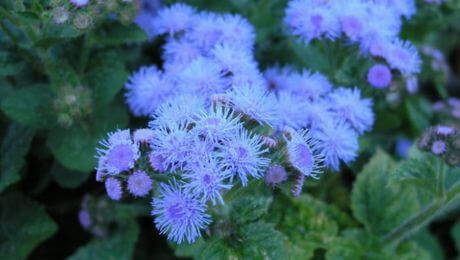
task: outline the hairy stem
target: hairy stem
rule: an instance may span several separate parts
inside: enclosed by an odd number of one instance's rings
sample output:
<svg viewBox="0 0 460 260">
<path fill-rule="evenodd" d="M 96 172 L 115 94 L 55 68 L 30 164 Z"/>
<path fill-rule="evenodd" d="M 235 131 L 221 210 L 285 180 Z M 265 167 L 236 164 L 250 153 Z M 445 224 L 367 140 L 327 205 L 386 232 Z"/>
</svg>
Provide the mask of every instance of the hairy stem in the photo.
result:
<svg viewBox="0 0 460 260">
<path fill-rule="evenodd" d="M 445 196 L 438 198 L 433 202 L 401 225 L 397 227 L 388 233 L 381 239 L 384 244 L 396 244 L 424 226 L 435 217 L 449 206 L 450 203 L 460 195 L 460 184 L 458 181 L 454 186 L 445 193 Z"/>
</svg>

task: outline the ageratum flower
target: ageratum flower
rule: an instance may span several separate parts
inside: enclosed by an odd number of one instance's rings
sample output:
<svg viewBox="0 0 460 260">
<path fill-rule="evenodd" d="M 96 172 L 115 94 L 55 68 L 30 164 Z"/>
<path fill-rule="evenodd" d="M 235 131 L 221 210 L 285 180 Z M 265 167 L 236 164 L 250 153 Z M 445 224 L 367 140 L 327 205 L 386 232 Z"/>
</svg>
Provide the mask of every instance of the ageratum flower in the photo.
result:
<svg viewBox="0 0 460 260">
<path fill-rule="evenodd" d="M 432 153 L 436 155 L 440 155 L 446 152 L 447 147 L 445 142 L 440 140 L 436 140 L 438 141 L 434 141 L 431 148 Z"/>
<path fill-rule="evenodd" d="M 177 74 L 178 80 L 178 86 L 183 91 L 206 97 L 216 93 L 223 93 L 227 88 L 227 84 L 223 77 L 222 73 L 222 69 L 217 63 L 212 60 L 207 58 L 199 57 L 193 61 L 181 72 Z"/>
<path fill-rule="evenodd" d="M 306 176 L 317 178 L 321 171 L 323 159 L 323 155 L 319 151 L 317 142 L 314 141 L 309 131 L 306 129 L 298 132 L 291 128 L 287 127 L 285 131 L 284 137 L 287 143 L 287 150 L 290 164 L 295 168 L 301 173 Z"/>
<path fill-rule="evenodd" d="M 261 87 L 257 86 L 245 85 L 241 85 L 237 86 L 233 86 L 233 89 L 227 94 L 231 102 L 231 105 L 234 110 L 242 113 L 246 115 L 250 118 L 262 124 L 267 124 L 271 125 L 277 118 L 276 111 L 274 107 L 276 101 L 274 95 L 267 92 Z"/>
<path fill-rule="evenodd" d="M 149 127 L 153 129 L 160 127 L 168 128 L 170 124 L 171 125 L 184 124 L 191 120 L 196 119 L 198 114 L 200 113 L 205 106 L 206 100 L 203 96 L 184 94 L 169 99 L 160 105 L 154 112 L 152 116 L 152 119 L 149 123 Z"/>
<path fill-rule="evenodd" d="M 207 158 L 187 165 L 185 169 L 184 179 L 187 181 L 184 185 L 185 189 L 200 198 L 204 202 L 211 201 L 213 205 L 216 205 L 216 201 L 223 205 L 224 203 L 222 196 L 222 192 L 229 189 L 233 186 L 227 183 L 227 181 L 231 176 L 232 172 L 228 169 L 224 168 L 217 160 L 211 157 Z"/>
<path fill-rule="evenodd" d="M 157 67 L 153 65 L 154 66 L 142 67 L 130 77 L 125 85 L 127 91 L 125 95 L 126 96 L 126 100 L 132 112 L 137 116 L 150 116 L 160 104 L 176 93 L 171 83 L 166 80 L 162 72 Z"/>
<path fill-rule="evenodd" d="M 112 200 L 116 200 L 116 201 L 121 199 L 122 195 L 121 182 L 116 179 L 112 177 L 109 177 L 105 182 L 105 187 L 107 194 Z"/>
<path fill-rule="evenodd" d="M 197 15 L 195 22 L 193 26 L 187 33 L 184 38 L 194 42 L 199 48 L 208 50 L 218 43 L 221 35 L 221 29 L 218 27 L 222 24 L 221 21 L 221 17 L 214 13 L 202 12 Z"/>
<path fill-rule="evenodd" d="M 192 131 L 195 134 L 199 137 L 204 139 L 212 143 L 217 144 L 220 140 L 224 140 L 230 138 L 233 133 L 237 132 L 241 125 L 240 120 L 240 116 L 235 115 L 232 110 L 226 107 L 218 106 L 213 106 L 199 114 L 196 119 L 192 121 L 195 125 Z"/>
<path fill-rule="evenodd" d="M 330 2 L 318 0 L 294 0 L 289 2 L 287 9 L 286 8 L 285 22 L 294 35 L 300 36 L 305 42 L 309 43 L 311 40 L 323 38 L 334 39 L 339 35 L 340 27 L 337 17 L 332 11 Z"/>
<path fill-rule="evenodd" d="M 133 168 L 136 161 L 140 156 L 138 144 L 134 143 L 131 138 L 130 131 L 128 130 L 118 130 L 108 134 L 108 140 L 101 140 L 100 145 L 104 148 L 98 148 L 97 150 L 99 159 L 99 163 L 98 170 L 105 172 L 112 175 L 115 175 Z"/>
<path fill-rule="evenodd" d="M 221 30 L 220 41 L 222 43 L 232 44 L 234 46 L 240 46 L 240 49 L 252 50 L 255 39 L 255 31 L 252 25 L 244 18 L 239 15 L 235 14 L 224 14 L 220 22 L 219 26 Z"/>
<path fill-rule="evenodd" d="M 166 65 L 165 67 L 172 67 L 174 66 L 183 67 L 187 65 L 191 62 L 199 57 L 203 54 L 202 50 L 195 44 L 189 40 L 183 39 L 168 38 L 167 41 L 163 47 L 163 56 L 162 54 L 163 60 L 170 66 Z"/>
<path fill-rule="evenodd" d="M 78 7 L 82 7 L 87 5 L 89 4 L 89 0 L 69 0 L 71 3 Z"/>
<path fill-rule="evenodd" d="M 335 113 L 338 118 L 342 118 L 347 122 L 360 134 L 371 129 L 374 121 L 374 114 L 371 108 L 372 104 L 372 99 L 362 99 L 360 90 L 357 88 L 350 89 L 341 87 L 334 90 L 329 96 L 330 101 L 332 105 L 331 110 Z"/>
<path fill-rule="evenodd" d="M 347 1 L 338 1 L 338 3 L 334 5 L 335 12 L 337 12 L 340 25 L 343 32 L 350 40 L 355 42 L 361 39 L 367 30 L 366 26 L 367 26 L 369 20 L 367 7 L 365 2 L 354 0 Z"/>
<path fill-rule="evenodd" d="M 196 13 L 195 9 L 187 5 L 180 3 L 176 3 L 166 8 L 160 9 L 157 15 L 153 20 L 152 24 L 154 27 L 154 31 L 158 34 L 162 34 L 166 33 L 172 35 L 185 31 L 194 26 L 196 17 Z"/>
<path fill-rule="evenodd" d="M 154 135 L 154 131 L 152 129 L 146 128 L 142 128 L 144 129 L 139 129 L 133 132 L 133 141 L 138 144 L 140 144 L 149 143 L 151 139 L 152 139 Z"/>
<path fill-rule="evenodd" d="M 263 141 L 261 137 L 257 135 L 251 135 L 246 129 L 241 129 L 230 138 L 224 142 L 220 147 L 220 151 L 216 154 L 221 160 L 222 165 L 231 171 L 231 181 L 235 175 L 241 180 L 243 186 L 246 186 L 248 181 L 248 177 L 252 177 L 256 179 L 263 177 L 264 172 L 270 161 L 270 160 L 262 156 L 269 150 L 263 148 Z"/>
<path fill-rule="evenodd" d="M 193 141 L 188 131 L 188 123 L 183 123 L 181 124 L 171 124 L 167 127 L 161 127 L 154 129 L 155 134 L 152 140 L 151 139 L 152 156 L 159 156 L 164 159 L 163 164 L 164 167 L 173 171 L 177 169 L 181 169 L 186 164 L 189 159 L 189 155 L 193 150 Z"/>
<path fill-rule="evenodd" d="M 275 104 L 279 117 L 278 119 L 282 122 L 280 128 L 282 128 L 281 126 L 287 126 L 291 127 L 295 129 L 299 129 L 305 127 L 309 123 L 307 114 L 309 102 L 305 97 L 294 95 L 288 92 L 280 92 L 278 95 L 277 103 Z"/>
<path fill-rule="evenodd" d="M 391 45 L 386 48 L 389 48 L 384 57 L 391 67 L 400 71 L 402 74 L 407 75 L 415 74 L 420 72 L 421 60 L 418 52 L 415 46 L 409 42 L 396 39 Z"/>
<path fill-rule="evenodd" d="M 416 10 L 415 1 L 413 0 L 372 0 L 376 3 L 378 3 L 386 5 L 386 7 L 391 9 L 396 13 L 409 19 L 410 18 L 415 14 Z"/>
<path fill-rule="evenodd" d="M 391 82 L 392 78 L 392 74 L 390 69 L 386 66 L 381 64 L 376 64 L 369 69 L 367 77 L 368 82 L 374 87 L 377 88 L 385 88 L 389 86 Z"/>
<path fill-rule="evenodd" d="M 289 86 L 287 90 L 292 94 L 296 96 L 301 96 L 302 98 L 314 101 L 327 94 L 332 89 L 332 85 L 326 77 L 322 74 L 318 72 L 312 72 L 304 69 L 301 73 L 291 73 L 288 79 Z"/>
<path fill-rule="evenodd" d="M 231 74 L 245 73 L 246 70 L 250 70 L 252 72 L 257 71 L 257 65 L 254 60 L 250 52 L 245 50 L 246 49 L 241 49 L 236 46 L 232 44 L 217 44 L 209 51 L 213 56 L 214 60 L 218 63 L 225 73 L 233 73 Z"/>
<path fill-rule="evenodd" d="M 288 175 L 286 171 L 283 166 L 277 165 L 272 165 L 267 171 L 264 177 L 264 180 L 266 184 L 271 186 L 274 187 L 278 184 L 287 180 L 287 177 Z"/>
<path fill-rule="evenodd" d="M 129 176 L 127 182 L 127 188 L 129 192 L 133 195 L 137 197 L 143 197 L 147 195 L 152 188 L 153 183 L 149 176 L 148 176 L 146 172 L 139 170 Z"/>
<path fill-rule="evenodd" d="M 317 140 L 317 145 L 318 149 L 324 157 L 324 161 L 325 165 L 338 172 L 340 164 L 340 160 L 347 164 L 355 160 L 356 159 L 359 147 L 357 133 L 348 125 L 349 124 L 339 120 L 331 120 L 323 124 L 315 131 L 312 134 L 315 140 Z"/>
<path fill-rule="evenodd" d="M 282 90 L 285 90 L 291 88 L 290 75 L 296 71 L 295 68 L 289 66 L 281 67 L 277 65 L 267 69 L 264 73 L 264 77 L 267 82 L 267 86 L 268 90 L 276 93 Z"/>
<path fill-rule="evenodd" d="M 156 154 L 152 152 L 153 153 L 150 153 L 148 157 L 150 165 L 154 170 L 159 172 L 162 173 L 166 172 L 167 169 L 165 165 L 165 159 L 160 155 Z"/>
<path fill-rule="evenodd" d="M 192 244 L 197 238 L 201 236 L 200 231 L 208 226 L 211 221 L 210 216 L 206 212 L 206 205 L 195 196 L 190 193 L 185 191 L 175 182 L 172 183 L 160 185 L 160 195 L 153 198 L 152 205 L 153 209 L 151 213 L 155 218 L 155 223 L 156 227 L 160 232 L 160 234 L 167 234 L 168 239 L 180 244 L 185 241 Z"/>
</svg>

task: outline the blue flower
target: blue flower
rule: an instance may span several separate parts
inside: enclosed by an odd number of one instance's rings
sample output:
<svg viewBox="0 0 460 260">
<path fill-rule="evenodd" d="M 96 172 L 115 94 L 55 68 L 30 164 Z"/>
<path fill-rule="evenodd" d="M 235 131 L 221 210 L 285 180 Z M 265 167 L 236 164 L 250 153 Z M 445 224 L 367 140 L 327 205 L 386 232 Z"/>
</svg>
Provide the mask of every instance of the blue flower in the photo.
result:
<svg viewBox="0 0 460 260">
<path fill-rule="evenodd" d="M 231 138 L 223 142 L 220 146 L 220 151 L 216 154 L 221 160 L 221 164 L 232 172 L 231 181 L 234 176 L 239 176 L 243 186 L 247 186 L 248 178 L 249 176 L 257 179 L 262 178 L 270 160 L 262 156 L 269 150 L 263 147 L 263 142 L 261 137 L 257 135 L 251 135 L 246 129 L 241 129 Z"/>
<path fill-rule="evenodd" d="M 360 134 L 371 129 L 374 121 L 374 114 L 371 108 L 372 104 L 372 99 L 361 99 L 361 91 L 357 88 L 350 89 L 341 87 L 334 90 L 329 96 L 330 101 L 332 105 L 331 110 L 335 113 L 338 118 L 342 118 L 347 122 Z"/>
<path fill-rule="evenodd" d="M 287 66 L 283 67 L 278 66 L 280 65 L 276 65 L 274 66 L 269 68 L 264 71 L 264 77 L 267 82 L 267 87 L 269 91 L 278 92 L 282 90 L 286 90 L 292 87 L 290 79 L 291 79 L 291 75 L 296 71 L 294 67 Z"/>
<path fill-rule="evenodd" d="M 156 66 L 150 66 L 148 67 L 142 67 L 130 77 L 125 85 L 127 91 L 125 95 L 126 96 L 126 100 L 132 112 L 137 116 L 150 116 L 158 106 L 168 98 L 176 94 L 172 85 L 168 81 L 164 79 L 163 74 Z"/>
<path fill-rule="evenodd" d="M 289 87 L 288 89 L 291 94 L 313 101 L 317 100 L 325 95 L 331 91 L 332 85 L 326 77 L 322 74 L 318 72 L 312 72 L 304 69 L 301 73 L 292 73 L 288 79 Z"/>
<path fill-rule="evenodd" d="M 219 28 L 222 24 L 221 21 L 221 17 L 214 13 L 202 12 L 198 14 L 198 15 L 193 26 L 187 33 L 184 37 L 189 40 L 195 43 L 199 47 L 203 49 L 207 50 L 211 49 L 214 45 L 218 43 L 221 35 L 221 29 Z"/>
<path fill-rule="evenodd" d="M 231 177 L 232 171 L 225 169 L 216 159 L 209 157 L 193 163 L 188 164 L 185 170 L 184 178 L 187 182 L 184 185 L 185 189 L 193 194 L 198 196 L 204 202 L 211 201 L 213 205 L 216 205 L 216 201 L 223 205 L 224 203 L 221 193 L 227 190 L 229 190 L 232 186 L 226 182 Z"/>
<path fill-rule="evenodd" d="M 202 138 L 212 143 L 217 144 L 219 141 L 227 139 L 241 127 L 240 116 L 235 115 L 231 109 L 225 107 L 219 106 L 213 106 L 208 109 L 202 112 L 193 120 L 194 126 L 192 131 L 197 137 Z"/>
<path fill-rule="evenodd" d="M 181 72 L 177 74 L 178 80 L 178 87 L 182 89 L 183 91 L 206 97 L 210 97 L 210 95 L 217 93 L 224 93 L 227 88 L 227 84 L 222 74 L 222 68 L 216 63 L 212 60 L 207 58 L 199 57 L 193 61 Z"/>
<path fill-rule="evenodd" d="M 370 68 L 367 75 L 367 79 L 368 81 L 373 87 L 378 88 L 384 88 L 388 87 L 391 83 L 392 77 L 391 71 L 387 66 L 380 64 L 376 64 Z"/>
<path fill-rule="evenodd" d="M 121 199 L 122 195 L 121 182 L 116 179 L 112 177 L 109 177 L 105 182 L 105 187 L 107 194 L 112 200 L 116 200 L 116 201 Z"/>
<path fill-rule="evenodd" d="M 160 234 L 167 234 L 168 239 L 180 244 L 183 242 L 193 243 L 198 237 L 201 237 L 201 230 L 206 228 L 212 220 L 206 212 L 206 205 L 196 197 L 190 193 L 185 191 L 175 182 L 168 184 L 160 184 L 160 194 L 152 200 L 152 205 L 153 209 L 151 213 L 155 218 L 155 223 L 156 227 L 160 232 Z"/>
<path fill-rule="evenodd" d="M 193 149 L 193 139 L 188 131 L 189 123 L 182 123 L 180 124 L 170 124 L 169 127 L 160 127 L 153 129 L 155 133 L 151 141 L 152 156 L 159 156 L 164 159 L 163 164 L 164 168 L 173 171 L 177 169 L 182 169 L 185 164 L 189 161 L 189 156 Z"/>
<path fill-rule="evenodd" d="M 173 35 L 187 30 L 193 26 L 196 18 L 196 13 L 195 9 L 185 4 L 180 3 L 176 3 L 166 8 L 159 10 L 157 16 L 153 19 L 152 24 L 154 26 L 154 30 L 157 34 L 161 34 L 168 33 L 169 35 Z"/>
<path fill-rule="evenodd" d="M 104 171 L 105 172 L 111 175 L 115 175 L 133 168 L 136 161 L 140 156 L 138 144 L 134 143 L 131 138 L 130 131 L 128 130 L 118 130 L 108 134 L 108 140 L 102 140 L 99 144 L 103 147 L 97 149 L 99 159 L 98 172 L 101 171 L 101 175 Z"/>
<path fill-rule="evenodd" d="M 252 50 L 255 40 L 255 31 L 252 25 L 244 18 L 239 15 L 229 14 L 225 14 L 220 21 L 219 27 L 221 30 L 220 42 L 223 43 L 230 44 L 234 46 L 239 46 L 240 49 Z"/>
<path fill-rule="evenodd" d="M 195 44 L 189 40 L 183 39 L 168 38 L 167 41 L 163 47 L 163 53 L 162 57 L 165 63 L 168 63 L 163 67 L 173 67 L 175 66 L 184 67 L 194 60 L 198 58 L 203 55 L 203 51 Z"/>
<path fill-rule="evenodd" d="M 205 107 L 206 102 L 205 98 L 200 96 L 196 95 L 183 94 L 169 99 L 163 103 L 156 109 L 152 115 L 152 119 L 149 123 L 150 128 L 164 127 L 168 128 L 169 125 L 173 125 L 182 124 L 186 122 L 197 118 L 197 116 Z"/>
<path fill-rule="evenodd" d="M 317 142 L 317 147 L 318 149 L 324 157 L 324 161 L 325 165 L 338 172 L 340 164 L 340 160 L 348 164 L 356 159 L 359 148 L 357 133 L 347 124 L 339 119 L 324 122 L 318 129 L 312 132 L 312 135 Z"/>
<path fill-rule="evenodd" d="M 284 131 L 284 136 L 286 143 L 289 160 L 292 166 L 305 176 L 309 176 L 314 178 L 318 178 L 318 175 L 323 171 L 321 171 L 323 159 L 323 155 L 319 151 L 317 142 L 313 140 L 313 139 L 310 133 L 307 129 L 300 131 L 295 131 L 294 129 L 287 127 Z"/>
<path fill-rule="evenodd" d="M 276 107 L 279 118 L 278 119 L 282 122 L 279 126 L 281 129 L 285 126 L 289 126 L 298 129 L 307 126 L 309 118 L 307 113 L 309 101 L 305 97 L 293 95 L 288 92 L 279 92 Z"/>
<path fill-rule="evenodd" d="M 288 6 L 286 10 L 285 22 L 293 34 L 301 37 L 305 42 L 309 43 L 311 40 L 323 38 L 334 39 L 339 35 L 340 27 L 337 17 L 333 11 L 332 13 L 330 2 L 314 0 L 294 0 L 289 2 Z"/>
<path fill-rule="evenodd" d="M 128 177 L 127 184 L 127 188 L 129 192 L 133 195 L 137 197 L 143 197 L 147 195 L 152 188 L 153 183 L 149 176 L 148 176 L 146 172 L 140 170 L 135 172 Z"/>
<path fill-rule="evenodd" d="M 409 42 L 396 39 L 391 45 L 387 47 L 388 49 L 384 57 L 391 67 L 400 71 L 406 76 L 420 72 L 420 67 L 422 62 L 418 52 L 414 45 Z"/>
<path fill-rule="evenodd" d="M 257 73 L 257 65 L 254 60 L 251 52 L 244 49 L 239 48 L 232 44 L 217 44 L 209 51 L 213 56 L 214 60 L 218 63 L 225 73 L 230 73 L 234 74 L 243 73 L 247 70 L 254 73 Z"/>
<path fill-rule="evenodd" d="M 272 125 L 277 119 L 276 111 L 275 108 L 276 100 L 274 95 L 268 92 L 264 88 L 257 86 L 250 86 L 252 85 L 245 85 L 233 86 L 233 88 L 228 94 L 229 99 L 230 97 L 231 106 L 237 111 L 242 113 L 246 115 L 250 118 L 262 124 L 267 124 Z"/>
</svg>

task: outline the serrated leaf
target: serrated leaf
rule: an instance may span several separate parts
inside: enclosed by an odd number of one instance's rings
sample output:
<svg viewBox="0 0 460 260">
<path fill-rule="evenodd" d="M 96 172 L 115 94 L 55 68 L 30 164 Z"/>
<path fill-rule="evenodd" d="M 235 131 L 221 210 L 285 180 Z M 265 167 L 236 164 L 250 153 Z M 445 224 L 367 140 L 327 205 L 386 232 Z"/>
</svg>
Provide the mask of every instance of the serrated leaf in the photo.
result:
<svg viewBox="0 0 460 260">
<path fill-rule="evenodd" d="M 33 201 L 24 195 L 16 192 L 11 192 L 4 195 L 0 198 L 0 235 L 1 239 L 0 250 L 0 259 L 25 259 L 29 254 L 37 245 L 53 235 L 57 230 L 57 226 L 51 218 L 47 215 L 43 206 Z"/>
<path fill-rule="evenodd" d="M 63 24 L 56 24 L 53 22 L 49 22 L 51 23 L 46 24 L 41 32 L 41 38 L 34 43 L 36 47 L 48 48 L 56 44 L 62 43 L 68 41 L 81 35 L 82 31 L 76 29 L 71 23 Z"/>
<path fill-rule="evenodd" d="M 54 117 L 52 109 L 52 99 L 46 85 L 35 85 L 35 86 L 12 90 L 7 97 L 3 100 L 1 105 L 2 109 L 7 116 L 16 121 L 27 126 L 38 128 L 48 128 L 54 124 Z"/>
<path fill-rule="evenodd" d="M 89 178 L 90 174 L 90 172 L 80 172 L 68 170 L 56 163 L 54 163 L 50 171 L 51 176 L 52 176 L 57 183 L 63 188 L 70 189 L 74 189 L 78 187 L 85 181 Z"/>
<path fill-rule="evenodd" d="M 209 242 L 206 245 L 198 258 L 198 259 L 207 260 L 233 259 L 236 258 L 236 254 L 233 249 L 226 244 L 223 240 L 215 239 L 214 239 Z"/>
<path fill-rule="evenodd" d="M 417 202 L 416 193 L 409 187 L 403 187 L 394 183 L 390 183 L 391 175 L 395 168 L 396 164 L 390 156 L 379 150 L 372 158 L 359 175 L 353 186 L 352 197 L 352 207 L 354 216 L 365 226 L 366 230 L 376 235 L 384 235 L 410 217 L 418 210 L 419 206 Z"/>
<path fill-rule="evenodd" d="M 241 196 L 237 199 L 232 202 L 231 217 L 238 223 L 245 223 L 250 222 L 256 220 L 260 218 L 267 213 L 267 212 L 272 200 L 271 197 L 261 196 L 253 196 L 247 195 L 249 196 Z"/>
<path fill-rule="evenodd" d="M 20 171 L 25 163 L 25 156 L 29 150 L 30 145 L 32 141 L 35 131 L 30 128 L 21 125 L 16 123 L 11 123 L 8 129 L 8 131 L 2 142 L 1 148 L 0 171 L 1 169 L 0 178 L 0 192 L 1 192 L 10 185 L 20 180 Z"/>
<path fill-rule="evenodd" d="M 55 128 L 48 132 L 48 136 L 47 143 L 56 159 L 65 167 L 71 170 L 86 172 L 92 170 L 96 166 L 95 149 L 98 143 L 101 139 L 106 137 L 107 132 L 123 127 L 127 124 L 128 118 L 127 111 L 123 108 L 118 106 L 116 107 L 108 107 L 104 110 L 99 112 L 91 119 L 78 126 L 74 126 L 69 129 L 59 128 Z"/>
<path fill-rule="evenodd" d="M 110 260 L 127 259 L 132 259 L 133 254 L 136 242 L 138 238 L 139 234 L 139 228 L 136 222 L 130 221 L 127 225 L 123 227 L 115 233 L 106 238 L 95 238 L 90 242 L 86 245 L 78 249 L 68 260 L 104 259 Z"/>
<path fill-rule="evenodd" d="M 120 91 L 128 77 L 128 74 L 126 70 L 122 59 L 114 52 L 103 52 L 94 57 L 90 68 L 86 76 L 86 81 L 93 91 L 93 97 L 95 108 L 96 109 L 102 108 L 110 103 L 118 92 Z"/>
<path fill-rule="evenodd" d="M 282 259 L 287 257 L 288 250 L 286 246 L 287 240 L 285 236 L 274 228 L 273 224 L 268 223 L 260 221 L 258 222 L 250 224 L 241 228 L 242 246 L 243 258 L 248 259 L 261 259 L 265 258 L 272 259 Z"/>
</svg>

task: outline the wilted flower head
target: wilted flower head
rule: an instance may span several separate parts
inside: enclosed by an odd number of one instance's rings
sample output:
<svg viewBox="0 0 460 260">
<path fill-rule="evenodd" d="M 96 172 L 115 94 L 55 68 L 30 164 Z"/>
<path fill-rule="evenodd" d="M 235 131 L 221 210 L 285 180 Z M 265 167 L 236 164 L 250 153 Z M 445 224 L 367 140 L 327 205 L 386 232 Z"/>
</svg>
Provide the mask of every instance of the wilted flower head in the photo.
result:
<svg viewBox="0 0 460 260">
<path fill-rule="evenodd" d="M 200 231 L 206 228 L 211 221 L 210 216 L 205 213 L 206 207 L 204 203 L 190 193 L 184 191 L 177 183 L 173 182 L 168 185 L 164 184 L 161 184 L 160 195 L 154 198 L 152 202 L 152 214 L 155 218 L 155 225 L 161 234 L 167 234 L 167 238 L 179 244 L 185 241 L 192 244 L 197 238 L 201 236 Z"/>
</svg>

